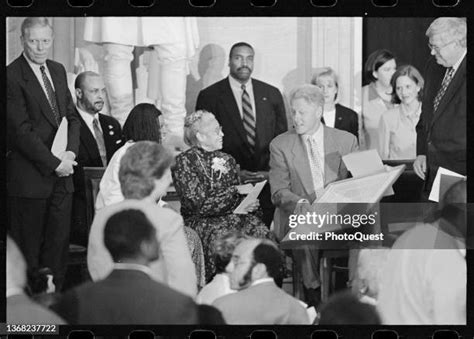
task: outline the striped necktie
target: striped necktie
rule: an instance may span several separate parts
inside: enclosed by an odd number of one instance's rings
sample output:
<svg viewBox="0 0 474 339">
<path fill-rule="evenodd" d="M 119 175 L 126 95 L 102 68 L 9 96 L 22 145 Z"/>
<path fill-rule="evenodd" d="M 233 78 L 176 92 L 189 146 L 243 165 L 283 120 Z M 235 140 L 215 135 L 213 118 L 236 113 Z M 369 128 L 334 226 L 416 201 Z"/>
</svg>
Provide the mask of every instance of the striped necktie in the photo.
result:
<svg viewBox="0 0 474 339">
<path fill-rule="evenodd" d="M 454 71 L 455 71 L 453 67 L 450 67 L 447 71 L 441 85 L 441 87 L 438 92 L 434 100 L 433 105 L 434 109 L 433 111 L 434 113 L 437 109 L 441 100 L 445 93 L 454 75 Z"/>
<path fill-rule="evenodd" d="M 104 167 L 107 166 L 107 160 L 105 143 L 103 134 L 99 127 L 99 122 L 97 118 L 93 118 L 93 126 L 94 134 L 97 144 L 102 163 Z"/>
<path fill-rule="evenodd" d="M 241 86 L 242 90 L 242 113 L 243 125 L 247 135 L 247 140 L 251 147 L 249 148 L 253 154 L 255 151 L 255 136 L 256 138 L 255 129 L 255 120 L 250 99 L 249 95 L 246 90 L 246 86 L 242 84 Z"/>
<path fill-rule="evenodd" d="M 45 71 L 45 66 L 41 64 L 40 69 L 44 85 L 46 90 L 47 96 L 47 98 L 55 118 L 56 123 L 59 125 L 60 123 L 60 118 L 59 109 L 58 107 L 56 95 L 51 83 Z"/>
</svg>

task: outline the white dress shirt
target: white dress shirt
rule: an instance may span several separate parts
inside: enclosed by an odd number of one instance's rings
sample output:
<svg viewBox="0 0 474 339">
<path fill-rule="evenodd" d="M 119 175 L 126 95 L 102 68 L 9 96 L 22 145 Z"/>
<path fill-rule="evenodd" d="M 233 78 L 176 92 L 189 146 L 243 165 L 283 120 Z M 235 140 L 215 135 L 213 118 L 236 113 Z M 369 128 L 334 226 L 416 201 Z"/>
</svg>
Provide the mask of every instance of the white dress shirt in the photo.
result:
<svg viewBox="0 0 474 339">
<path fill-rule="evenodd" d="M 242 96 L 243 92 L 242 87 L 241 89 L 242 84 L 229 75 L 228 79 L 235 99 L 237 103 L 239 110 L 241 118 L 243 118 L 242 101 Z M 255 107 L 255 100 L 254 96 L 252 83 L 251 79 L 245 84 L 246 88 L 246 91 L 248 94 L 250 98 L 250 102 L 252 106 L 252 112 L 255 119 L 256 114 Z"/>
<path fill-rule="evenodd" d="M 41 66 L 45 66 L 45 72 L 50 81 L 51 84 L 53 88 L 54 91 L 55 89 L 54 84 L 52 80 L 52 78 L 46 63 L 42 65 L 37 64 L 32 62 L 26 55 L 24 52 L 23 55 L 27 61 L 32 70 L 39 82 L 47 98 L 48 98 L 48 96 L 46 88 L 43 79 L 42 73 L 40 69 Z"/>
<path fill-rule="evenodd" d="M 93 124 L 94 119 L 99 119 L 99 115 L 98 113 L 92 114 L 89 113 L 84 111 L 78 107 L 76 105 L 77 110 L 84 121 L 94 137 L 95 135 Z M 99 122 L 98 126 L 102 133 L 103 133 L 100 122 Z"/>
<path fill-rule="evenodd" d="M 329 127 L 334 128 L 335 124 L 335 118 L 336 112 L 335 107 L 333 110 L 325 111 L 323 112 L 323 116 L 325 125 Z"/>
</svg>

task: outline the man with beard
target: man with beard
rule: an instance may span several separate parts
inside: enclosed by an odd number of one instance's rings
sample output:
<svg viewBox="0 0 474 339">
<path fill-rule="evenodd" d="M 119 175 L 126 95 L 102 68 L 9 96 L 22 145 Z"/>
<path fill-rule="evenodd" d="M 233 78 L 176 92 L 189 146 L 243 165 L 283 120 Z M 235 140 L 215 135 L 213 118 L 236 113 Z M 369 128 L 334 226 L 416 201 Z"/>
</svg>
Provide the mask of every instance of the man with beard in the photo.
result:
<svg viewBox="0 0 474 339">
<path fill-rule="evenodd" d="M 283 264 L 281 253 L 272 241 L 264 239 L 248 239 L 243 241 L 235 248 L 231 260 L 226 268 L 230 276 L 230 287 L 239 291 L 219 298 L 212 305 L 220 310 L 227 324 L 309 324 L 309 319 L 305 309 L 299 301 L 288 294 L 276 285 L 276 281 L 281 281 Z"/>
<path fill-rule="evenodd" d="M 109 116 L 99 113 L 103 108 L 106 97 L 106 92 L 104 83 L 100 75 L 89 70 L 78 75 L 75 82 L 75 89 L 77 100 L 76 108 L 78 118 L 81 124 L 79 153 L 77 159 L 78 165 L 73 177 L 75 188 L 73 204 L 72 223 L 73 239 L 81 244 L 85 244 L 88 235 L 86 231 L 89 225 L 85 225 L 86 221 L 85 216 L 85 192 L 83 175 L 83 167 L 105 167 L 117 149 L 122 146 L 121 133 L 121 128 L 119 122 L 115 119 Z"/>
<path fill-rule="evenodd" d="M 229 76 L 201 91 L 197 99 L 196 110 L 203 109 L 213 113 L 221 125 L 224 133 L 223 146 L 223 151 L 233 156 L 241 167 L 240 175 L 242 182 L 256 182 L 268 179 L 269 163 L 269 144 L 273 138 L 287 130 L 287 120 L 282 95 L 278 89 L 261 81 L 251 78 L 254 62 L 254 48 L 246 42 L 238 42 L 231 47 L 229 58 Z M 267 183 L 259 197 L 263 213 L 262 219 L 268 226 L 272 223 L 274 208 L 271 202 L 269 184 Z"/>
</svg>

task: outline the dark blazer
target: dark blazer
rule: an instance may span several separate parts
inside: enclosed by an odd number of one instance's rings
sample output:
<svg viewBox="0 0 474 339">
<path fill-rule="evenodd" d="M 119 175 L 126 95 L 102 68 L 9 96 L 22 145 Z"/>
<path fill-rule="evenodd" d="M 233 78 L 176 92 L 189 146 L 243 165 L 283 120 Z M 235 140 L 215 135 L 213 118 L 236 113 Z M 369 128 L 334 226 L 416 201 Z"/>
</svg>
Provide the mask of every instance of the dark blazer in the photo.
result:
<svg viewBox="0 0 474 339">
<path fill-rule="evenodd" d="M 103 167 L 102 161 L 100 155 L 96 140 L 94 136 L 78 112 L 76 111 L 77 118 L 79 119 L 81 127 L 80 130 L 80 142 L 79 153 L 76 160 L 79 165 L 75 168 L 74 179 L 74 183 L 76 191 L 83 191 L 84 184 L 83 179 L 83 167 Z M 120 148 L 123 145 L 121 127 L 119 123 L 115 118 L 99 113 L 99 120 L 103 133 L 106 150 L 107 162 L 109 162 L 116 150 Z"/>
<path fill-rule="evenodd" d="M 430 190 L 437 170 L 440 166 L 461 174 L 466 175 L 466 61 L 466 57 L 464 57 L 439 104 L 435 112 L 433 102 L 441 86 L 447 68 L 437 64 L 434 58 L 429 61 L 425 73 L 425 85 L 421 116 L 417 128 L 417 155 L 427 155 L 428 175 L 426 189 Z"/>
<path fill-rule="evenodd" d="M 186 296 L 163 284 L 153 280 L 145 273 L 135 270 L 115 270 L 103 280 L 87 283 L 67 292 L 53 308 L 59 314 L 70 324 L 121 324 L 125 325 L 144 324 L 152 325 L 169 324 L 198 324 L 198 307 L 190 297 Z"/>
<path fill-rule="evenodd" d="M 238 106 L 233 94 L 228 77 L 200 91 L 198 96 L 196 105 L 196 109 L 204 109 L 214 114 L 221 125 L 224 133 L 223 146 L 223 151 L 233 156 L 242 169 L 253 171 L 269 171 L 269 144 L 275 137 L 287 130 L 287 121 L 283 99 L 281 93 L 277 88 L 255 79 L 251 79 L 252 83 L 255 101 L 256 121 L 256 144 L 254 156 L 249 152 L 249 146 Z"/>
<path fill-rule="evenodd" d="M 346 131 L 354 135 L 358 140 L 358 116 L 356 112 L 340 104 L 335 104 L 335 123 L 334 128 Z"/>
<path fill-rule="evenodd" d="M 65 186 L 68 193 L 73 191 L 73 181 L 71 176 L 64 178 L 58 178 L 54 173 L 61 161 L 52 154 L 50 150 L 58 127 L 47 98 L 39 82 L 23 55 L 7 66 L 7 185 L 8 195 L 12 196 L 43 199 L 48 197 L 51 193 L 56 180 L 65 180 Z M 74 152 L 77 156 L 79 148 L 79 137 L 80 123 L 75 112 L 73 101 L 67 85 L 66 71 L 61 64 L 47 59 L 46 63 L 50 73 L 55 89 L 60 116 L 68 119 L 69 125 L 67 150 Z"/>
</svg>

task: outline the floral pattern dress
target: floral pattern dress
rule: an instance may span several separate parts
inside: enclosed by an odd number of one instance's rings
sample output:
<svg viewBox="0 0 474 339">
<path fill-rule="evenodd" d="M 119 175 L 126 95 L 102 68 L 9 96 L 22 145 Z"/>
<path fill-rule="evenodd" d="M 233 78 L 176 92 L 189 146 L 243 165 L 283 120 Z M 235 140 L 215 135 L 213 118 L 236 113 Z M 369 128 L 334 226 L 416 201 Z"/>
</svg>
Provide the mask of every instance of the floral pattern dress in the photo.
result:
<svg viewBox="0 0 474 339">
<path fill-rule="evenodd" d="M 227 233 L 233 231 L 239 231 L 252 237 L 274 239 L 273 235 L 258 216 L 260 211 L 244 215 L 232 213 L 244 197 L 238 193 L 235 185 L 239 185 L 238 167 L 233 157 L 220 151 L 209 152 L 197 147 L 193 147 L 176 157 L 176 164 L 172 172 L 175 188 L 181 203 L 181 213 L 187 226 L 195 230 L 201 238 L 204 252 L 206 275 L 206 281 L 210 280 L 215 272 L 213 256 L 213 245 L 216 240 Z"/>
</svg>

